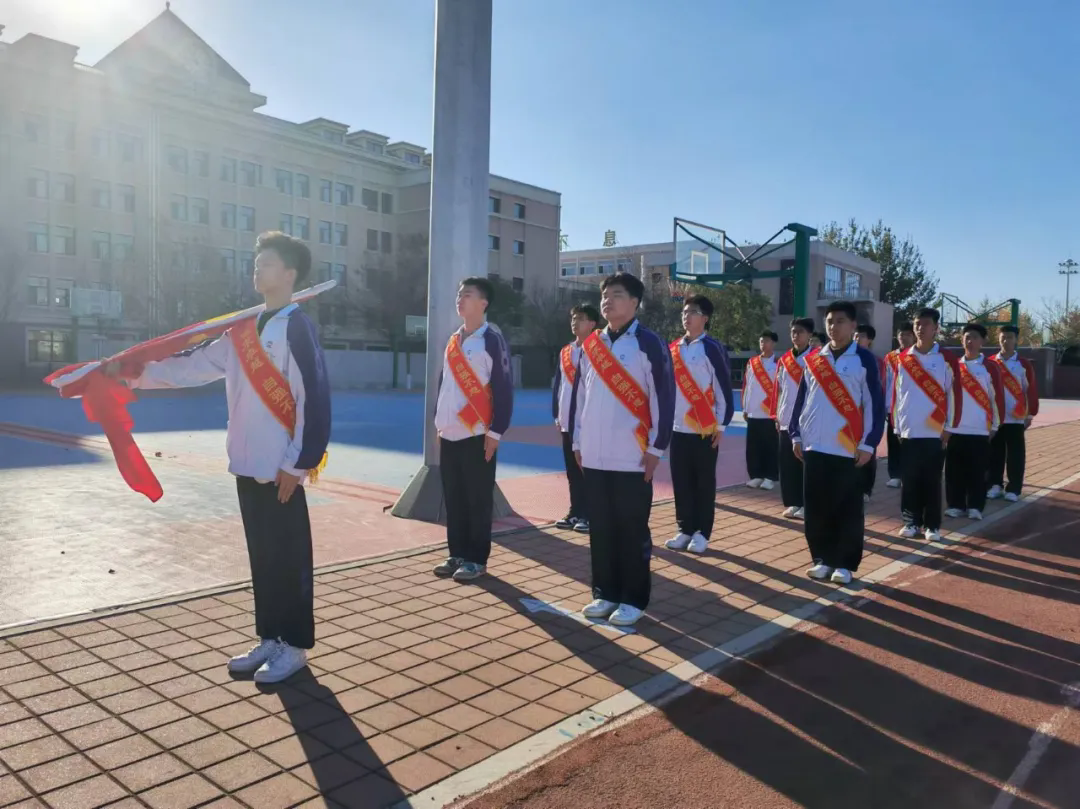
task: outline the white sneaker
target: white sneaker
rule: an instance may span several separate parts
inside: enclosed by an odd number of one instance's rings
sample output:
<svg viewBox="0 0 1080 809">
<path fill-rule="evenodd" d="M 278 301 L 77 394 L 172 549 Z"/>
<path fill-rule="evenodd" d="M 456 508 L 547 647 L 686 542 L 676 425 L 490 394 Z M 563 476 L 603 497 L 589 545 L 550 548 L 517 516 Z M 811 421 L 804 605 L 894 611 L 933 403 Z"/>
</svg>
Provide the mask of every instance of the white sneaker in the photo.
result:
<svg viewBox="0 0 1080 809">
<path fill-rule="evenodd" d="M 850 584 L 853 578 L 852 574 L 847 570 L 842 568 L 838 568 L 832 572 L 830 579 L 833 583 L 844 585 Z"/>
<path fill-rule="evenodd" d="M 924 537 L 927 542 L 941 542 L 942 536 L 939 530 L 927 529 L 924 533 Z"/>
<path fill-rule="evenodd" d="M 643 616 L 644 611 L 630 605 L 624 604 L 620 604 L 616 610 L 608 619 L 609 623 L 616 626 L 632 626 Z"/>
<path fill-rule="evenodd" d="M 690 543 L 692 538 L 690 535 L 681 532 L 665 542 L 665 547 L 672 550 L 685 550 Z"/>
<path fill-rule="evenodd" d="M 833 572 L 833 568 L 823 564 L 819 563 L 813 566 L 806 571 L 806 575 L 812 579 L 821 580 L 828 579 Z"/>
<path fill-rule="evenodd" d="M 782 514 L 784 518 L 792 519 L 796 518 L 796 515 L 799 509 L 794 506 L 786 508 Z"/>
<path fill-rule="evenodd" d="M 944 515 L 951 518 L 956 518 L 960 517 L 964 515 L 964 511 L 960 509 L 956 508 L 949 508 L 944 511 Z"/>
<path fill-rule="evenodd" d="M 796 509 L 794 514 L 794 518 L 799 520 L 803 520 L 805 515 L 803 506 Z"/>
<path fill-rule="evenodd" d="M 992 500 L 995 499 L 999 499 L 1002 497 L 1003 493 L 1002 487 L 995 485 L 988 490 L 987 494 L 987 498 Z"/>
<path fill-rule="evenodd" d="M 709 541 L 699 532 L 695 532 L 688 545 L 687 550 L 692 553 L 699 554 L 705 553 Z"/>
<path fill-rule="evenodd" d="M 249 674 L 255 672 L 273 657 L 277 651 L 280 642 L 275 639 L 265 639 L 244 654 L 233 657 L 229 660 L 227 665 L 228 671 L 238 674 Z"/>
<path fill-rule="evenodd" d="M 763 479 L 759 478 L 750 479 L 746 484 L 747 487 L 756 489 L 761 487 L 763 483 Z"/>
<path fill-rule="evenodd" d="M 773 490 L 775 486 L 774 482 L 768 478 L 762 480 L 760 488 L 764 490 Z"/>
<path fill-rule="evenodd" d="M 1014 503 L 1019 501 L 1019 495 L 1011 492 L 1004 493 L 1004 499 L 1009 502 L 1013 502 Z"/>
<path fill-rule="evenodd" d="M 269 684 L 283 682 L 304 668 L 307 664 L 306 651 L 281 642 L 275 655 L 255 672 L 253 680 L 257 683 Z"/>
<path fill-rule="evenodd" d="M 898 531 L 898 536 L 905 538 L 916 538 L 919 532 L 918 527 L 911 525 L 906 525 Z"/>
<path fill-rule="evenodd" d="M 610 615 L 620 606 L 614 602 L 601 599 L 596 599 L 590 603 L 582 610 L 582 614 L 587 618 L 594 619 L 602 619 L 606 618 Z"/>
<path fill-rule="evenodd" d="M 892 478 L 887 481 L 886 487 L 896 489 L 901 487 L 902 483 L 901 479 L 897 478 Z"/>
<path fill-rule="evenodd" d="M 968 520 L 980 521 L 984 518 L 981 511 L 977 509 L 969 509 L 967 513 Z"/>
</svg>

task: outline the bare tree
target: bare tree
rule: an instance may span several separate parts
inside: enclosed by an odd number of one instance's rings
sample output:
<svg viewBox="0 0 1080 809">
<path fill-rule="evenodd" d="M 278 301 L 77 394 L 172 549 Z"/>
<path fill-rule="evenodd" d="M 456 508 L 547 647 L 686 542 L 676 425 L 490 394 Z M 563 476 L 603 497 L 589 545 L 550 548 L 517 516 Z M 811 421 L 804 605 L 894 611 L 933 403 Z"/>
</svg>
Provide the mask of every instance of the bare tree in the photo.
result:
<svg viewBox="0 0 1080 809">
<path fill-rule="evenodd" d="M 1054 345 L 1058 358 L 1071 346 L 1080 344 L 1080 310 L 1071 307 L 1068 312 L 1060 299 L 1043 299 L 1041 308 L 1037 314 L 1037 320 L 1047 334 L 1050 344 Z"/>
<path fill-rule="evenodd" d="M 247 298 L 239 269 L 235 264 L 228 266 L 220 251 L 200 242 L 180 242 L 175 244 L 172 251 L 162 256 L 163 269 L 158 294 L 160 325 L 165 331 L 170 331 L 242 308 Z"/>
</svg>

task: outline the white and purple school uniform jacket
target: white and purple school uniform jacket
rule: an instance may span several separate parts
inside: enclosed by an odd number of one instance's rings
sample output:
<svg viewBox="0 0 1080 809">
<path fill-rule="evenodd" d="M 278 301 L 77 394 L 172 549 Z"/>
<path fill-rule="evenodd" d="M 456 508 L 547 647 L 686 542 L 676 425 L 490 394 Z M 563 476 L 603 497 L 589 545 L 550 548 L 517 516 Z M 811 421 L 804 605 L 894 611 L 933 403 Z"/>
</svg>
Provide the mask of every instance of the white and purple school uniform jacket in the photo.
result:
<svg viewBox="0 0 1080 809">
<path fill-rule="evenodd" d="M 988 429 L 986 411 L 964 387 L 963 390 L 963 403 L 961 416 L 958 423 L 950 431 L 959 434 L 985 436 L 997 431 L 1001 422 L 1001 416 L 1005 403 L 1005 392 L 1000 379 L 1001 372 L 994 362 L 987 362 L 981 354 L 977 359 L 970 360 L 962 356 L 958 362 L 965 366 L 986 393 L 991 405 L 991 414 L 990 425 Z"/>
<path fill-rule="evenodd" d="M 260 336 L 263 349 L 288 383 L 295 403 L 296 421 L 292 437 L 251 386 L 242 363 L 236 354 L 228 332 L 220 338 L 161 361 L 148 363 L 140 376 L 129 383 L 133 388 L 152 389 L 197 387 L 225 378 L 228 418 L 226 445 L 231 475 L 255 478 L 262 483 L 274 481 L 279 470 L 302 477 L 305 471 L 317 468 L 327 449 L 331 426 L 330 388 L 323 354 L 314 324 L 294 303 L 273 314 L 266 322 Z"/>
<path fill-rule="evenodd" d="M 788 431 L 801 379 L 796 379 L 788 372 L 784 363 L 778 359 L 775 381 L 777 395 L 776 420 L 781 430 Z M 795 357 L 796 364 L 801 368 L 804 376 L 806 372 L 806 359 L 814 349 L 809 347 Z"/>
<path fill-rule="evenodd" d="M 1010 373 L 1021 385 L 1026 400 L 1026 417 L 1021 417 L 1014 415 L 1018 400 L 1005 388 L 1005 404 L 1002 423 L 1007 424 L 1020 424 L 1025 422 L 1025 418 L 1037 416 L 1039 409 L 1039 397 L 1035 377 L 1034 366 L 1027 360 L 1021 359 L 1019 355 L 1015 353 L 1006 360 L 1000 352 L 993 357 L 994 362 L 1003 361 L 1004 365 L 1001 371 Z"/>
<path fill-rule="evenodd" d="M 572 427 L 570 419 L 570 406 L 573 390 L 573 380 L 568 379 L 561 360 L 561 352 L 553 387 L 552 415 L 560 431 L 568 434 Z M 578 369 L 583 348 L 575 342 L 570 344 L 572 365 L 574 369 Z"/>
<path fill-rule="evenodd" d="M 509 351 L 504 337 L 495 325 L 487 322 L 466 338 L 462 326 L 457 331 L 461 350 L 480 384 L 491 388 L 492 404 L 492 423 L 488 426 L 479 423 L 470 429 L 457 415 L 466 407 L 467 398 L 454 376 L 444 355 L 435 415 L 435 424 L 439 437 L 452 442 L 486 434 L 499 441 L 510 424 L 513 407 L 513 385 Z"/>
<path fill-rule="evenodd" d="M 729 362 L 726 349 L 713 337 L 703 334 L 691 341 L 685 336 L 680 340 L 677 346 L 684 364 L 702 393 L 712 387 L 715 403 L 715 412 L 718 430 L 722 432 L 730 424 L 734 411 Z M 686 417 L 692 407 L 676 384 L 675 412 L 673 429 L 677 432 L 697 434 L 699 430 L 687 423 Z"/>
<path fill-rule="evenodd" d="M 853 342 L 838 358 L 827 345 L 819 351 L 832 366 L 862 415 L 862 437 L 856 448 L 873 453 L 881 440 L 885 421 L 884 392 L 880 380 L 878 363 L 874 354 Z M 808 368 L 800 384 L 793 406 L 789 432 L 793 445 L 801 446 L 803 450 L 853 458 L 853 452 L 840 442 L 839 435 L 847 424 L 845 417 L 838 411 Z"/>
<path fill-rule="evenodd" d="M 744 368 L 742 398 L 742 410 L 747 418 L 764 419 L 774 418 L 771 409 L 774 403 L 759 383 L 749 361 Z M 777 356 L 774 352 L 772 357 L 767 358 L 759 354 L 757 358 L 761 360 L 765 371 L 769 379 L 775 381 L 777 365 Z"/>
<path fill-rule="evenodd" d="M 914 346 L 901 353 L 897 361 L 894 375 L 892 397 L 892 414 L 894 431 L 901 439 L 940 438 L 943 432 L 951 432 L 961 419 L 963 406 L 962 385 L 957 367 L 954 371 L 955 357 L 950 353 L 942 350 L 939 344 L 935 343 L 931 350 L 925 354 L 919 353 Z M 943 428 L 935 429 L 929 421 L 936 407 L 929 396 L 923 391 L 904 367 L 905 358 L 910 355 L 914 357 L 945 392 L 947 406 Z"/>
<path fill-rule="evenodd" d="M 618 400 L 592 366 L 588 356 L 582 353 L 570 408 L 573 448 L 581 453 L 582 466 L 590 469 L 632 472 L 642 471 L 643 452 L 635 434 L 639 422 L 624 404 Z M 607 345 L 622 368 L 648 395 L 652 426 L 649 431 L 645 451 L 661 458 L 670 444 L 675 412 L 675 384 L 669 348 L 656 334 L 642 326 L 636 319 L 612 339 L 610 326 L 600 332 L 599 337 Z"/>
</svg>

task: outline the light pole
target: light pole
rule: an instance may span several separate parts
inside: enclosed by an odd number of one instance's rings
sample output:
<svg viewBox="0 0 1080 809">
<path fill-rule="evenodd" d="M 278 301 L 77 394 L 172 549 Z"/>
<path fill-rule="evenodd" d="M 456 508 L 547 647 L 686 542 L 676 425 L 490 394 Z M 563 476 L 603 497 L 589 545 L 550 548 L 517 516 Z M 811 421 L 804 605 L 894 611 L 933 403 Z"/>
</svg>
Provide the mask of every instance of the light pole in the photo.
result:
<svg viewBox="0 0 1080 809">
<path fill-rule="evenodd" d="M 1075 269 L 1080 265 L 1071 258 L 1059 263 L 1059 274 L 1066 276 L 1065 318 L 1068 318 L 1070 311 L 1070 284 L 1071 276 L 1078 274 L 1079 270 Z"/>
</svg>

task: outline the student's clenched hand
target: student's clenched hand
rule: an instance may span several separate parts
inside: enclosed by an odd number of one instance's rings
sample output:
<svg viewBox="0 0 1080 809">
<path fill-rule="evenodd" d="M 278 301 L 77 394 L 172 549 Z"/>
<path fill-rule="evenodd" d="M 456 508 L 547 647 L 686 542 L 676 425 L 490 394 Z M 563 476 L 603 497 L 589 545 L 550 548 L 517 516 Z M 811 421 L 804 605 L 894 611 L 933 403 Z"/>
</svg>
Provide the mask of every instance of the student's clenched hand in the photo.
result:
<svg viewBox="0 0 1080 809">
<path fill-rule="evenodd" d="M 295 476 L 282 470 L 279 470 L 276 477 L 276 484 L 278 488 L 278 499 L 280 503 L 287 503 L 291 498 L 302 479 L 302 476 Z"/>
<path fill-rule="evenodd" d="M 644 475 L 646 482 L 651 482 L 655 471 L 659 463 L 660 458 L 652 453 L 644 453 L 642 464 L 644 468 Z"/>
</svg>

